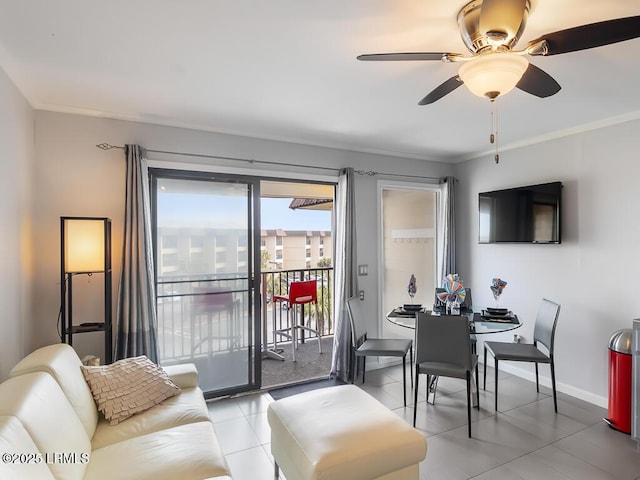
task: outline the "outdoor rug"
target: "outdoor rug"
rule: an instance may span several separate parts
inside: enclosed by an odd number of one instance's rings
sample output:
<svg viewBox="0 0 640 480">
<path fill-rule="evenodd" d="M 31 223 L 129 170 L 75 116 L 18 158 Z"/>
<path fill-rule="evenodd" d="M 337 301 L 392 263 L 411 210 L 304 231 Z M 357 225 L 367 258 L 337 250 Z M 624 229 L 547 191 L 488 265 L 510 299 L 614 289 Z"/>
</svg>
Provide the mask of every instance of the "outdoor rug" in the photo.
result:
<svg viewBox="0 0 640 480">
<path fill-rule="evenodd" d="M 344 385 L 344 381 L 338 378 L 325 378 L 327 379 L 322 379 L 294 385 L 275 388 L 268 391 L 268 393 L 272 396 L 275 401 L 289 396 L 317 389 L 333 386 Z"/>
</svg>

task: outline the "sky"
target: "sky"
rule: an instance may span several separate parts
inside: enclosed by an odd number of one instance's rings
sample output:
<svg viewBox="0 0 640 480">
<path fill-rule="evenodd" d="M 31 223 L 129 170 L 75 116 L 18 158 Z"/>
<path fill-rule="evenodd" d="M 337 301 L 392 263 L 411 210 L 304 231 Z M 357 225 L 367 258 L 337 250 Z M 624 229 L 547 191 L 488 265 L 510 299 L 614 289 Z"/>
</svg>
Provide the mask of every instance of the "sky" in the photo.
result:
<svg viewBox="0 0 640 480">
<path fill-rule="evenodd" d="M 165 227 L 191 227 L 242 228 L 246 227 L 246 196 L 242 195 L 221 196 L 217 195 L 199 195 L 179 193 L 160 193 L 158 197 L 158 225 Z M 292 210 L 288 207 L 293 199 L 261 198 L 261 229 L 306 230 L 320 230 L 331 231 L 331 212 L 314 210 Z"/>
<path fill-rule="evenodd" d="M 265 198 L 261 198 L 261 229 L 307 230 L 320 230 L 331 231 L 331 212 L 322 210 L 304 210 L 306 209 L 293 210 L 289 209 L 289 205 L 293 199 Z"/>
</svg>

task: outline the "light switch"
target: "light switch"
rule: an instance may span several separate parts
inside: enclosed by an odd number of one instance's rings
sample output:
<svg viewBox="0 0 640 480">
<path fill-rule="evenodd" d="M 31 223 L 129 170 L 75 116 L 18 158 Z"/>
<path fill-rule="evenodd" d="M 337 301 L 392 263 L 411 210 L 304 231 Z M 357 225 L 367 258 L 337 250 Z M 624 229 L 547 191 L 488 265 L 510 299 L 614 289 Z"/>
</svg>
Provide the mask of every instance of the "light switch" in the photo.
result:
<svg viewBox="0 0 640 480">
<path fill-rule="evenodd" d="M 358 275 L 361 276 L 367 276 L 368 274 L 368 265 L 359 265 L 358 268 Z"/>
</svg>

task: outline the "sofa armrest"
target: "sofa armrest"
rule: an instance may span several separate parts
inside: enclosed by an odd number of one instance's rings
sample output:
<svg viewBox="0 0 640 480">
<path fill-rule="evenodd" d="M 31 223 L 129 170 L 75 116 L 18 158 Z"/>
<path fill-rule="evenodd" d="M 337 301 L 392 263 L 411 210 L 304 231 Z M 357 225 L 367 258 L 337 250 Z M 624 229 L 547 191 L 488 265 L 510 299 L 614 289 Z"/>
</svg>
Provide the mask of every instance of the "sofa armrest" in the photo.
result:
<svg viewBox="0 0 640 480">
<path fill-rule="evenodd" d="M 164 366 L 163 368 L 174 383 L 181 388 L 191 388 L 198 387 L 198 373 L 196 367 L 193 363 L 187 363 L 178 365 Z"/>
</svg>

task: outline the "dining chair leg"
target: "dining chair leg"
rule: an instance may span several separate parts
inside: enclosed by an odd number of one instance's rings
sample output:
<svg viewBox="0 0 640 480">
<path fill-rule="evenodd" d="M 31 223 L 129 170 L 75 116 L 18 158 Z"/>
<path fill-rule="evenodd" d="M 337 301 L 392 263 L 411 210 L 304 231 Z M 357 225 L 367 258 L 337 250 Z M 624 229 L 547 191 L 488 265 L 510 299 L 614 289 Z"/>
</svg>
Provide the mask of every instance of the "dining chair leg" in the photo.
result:
<svg viewBox="0 0 640 480">
<path fill-rule="evenodd" d="M 412 390 L 414 385 L 413 382 L 413 348 L 411 345 L 410 347 L 409 353 L 410 357 L 409 359 L 410 363 L 410 372 L 411 386 Z"/>
<path fill-rule="evenodd" d="M 355 383 L 358 378 L 358 367 L 360 364 L 360 357 L 359 357 L 354 353 L 352 353 L 351 358 L 353 369 L 350 376 L 349 380 L 351 383 Z"/>
<path fill-rule="evenodd" d="M 437 385 L 439 377 L 436 375 L 427 375 L 427 397 L 426 402 L 435 405 L 435 401 L 437 390 Z M 429 401 L 430 396 L 433 398 Z"/>
<path fill-rule="evenodd" d="M 554 405 L 555 413 L 557 413 L 558 412 L 557 403 L 556 382 L 555 377 L 555 370 L 554 361 L 552 357 L 551 359 L 550 366 L 551 370 L 552 388 L 554 401 Z"/>
<path fill-rule="evenodd" d="M 477 362 L 476 361 L 475 374 L 476 372 L 475 378 L 476 376 L 476 407 L 478 410 L 480 409 L 479 404 L 479 367 Z"/>
<path fill-rule="evenodd" d="M 403 392 L 404 406 L 405 408 L 407 404 L 406 400 L 406 356 L 402 356 L 403 372 Z"/>
<path fill-rule="evenodd" d="M 539 363 L 535 362 L 535 366 L 536 382 L 536 390 L 539 394 L 539 379 L 538 368 L 538 364 Z"/>
<path fill-rule="evenodd" d="M 365 381 L 366 363 L 366 356 L 362 356 L 362 382 L 364 385 Z"/>
<path fill-rule="evenodd" d="M 498 408 L 498 359 L 494 357 L 494 365 L 495 373 L 494 371 L 495 379 L 495 409 L 497 412 Z"/>
<path fill-rule="evenodd" d="M 274 480 L 279 480 L 280 477 L 279 472 L 279 466 L 276 461 L 275 463 L 274 461 Z"/>
<path fill-rule="evenodd" d="M 414 397 L 413 418 L 413 426 L 415 429 L 416 423 L 417 408 L 418 398 L 418 385 L 419 375 L 418 370 L 416 367 L 415 380 Z"/>
<path fill-rule="evenodd" d="M 468 437 L 471 438 L 471 372 L 467 371 L 466 375 L 467 397 L 467 410 L 468 430 Z"/>
<path fill-rule="evenodd" d="M 484 384 L 483 389 L 486 390 L 486 383 L 487 365 L 487 349 L 485 345 L 484 350 Z"/>
</svg>

